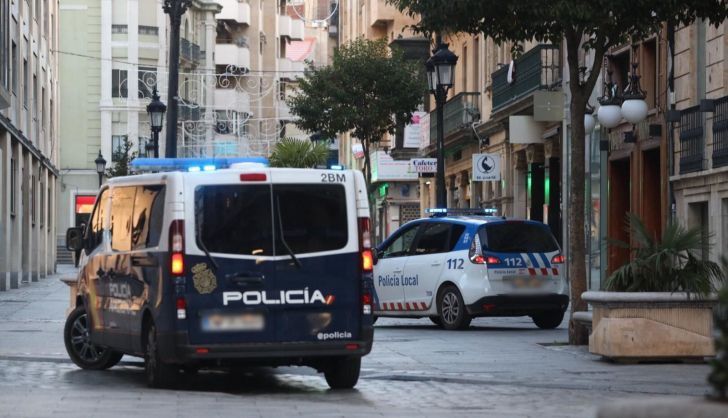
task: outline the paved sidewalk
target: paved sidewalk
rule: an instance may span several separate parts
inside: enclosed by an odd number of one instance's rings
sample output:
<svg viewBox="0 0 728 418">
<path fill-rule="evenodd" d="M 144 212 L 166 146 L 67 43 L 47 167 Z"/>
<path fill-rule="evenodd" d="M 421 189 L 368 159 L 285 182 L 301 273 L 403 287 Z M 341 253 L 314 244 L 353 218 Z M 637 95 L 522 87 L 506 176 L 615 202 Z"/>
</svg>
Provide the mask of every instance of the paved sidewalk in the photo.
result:
<svg viewBox="0 0 728 418">
<path fill-rule="evenodd" d="M 495 416 L 574 417 L 593 416 L 597 405 L 628 399 L 697 399 L 709 391 L 705 380 L 710 368 L 703 364 L 662 364 L 622 365 L 610 363 L 588 353 L 586 348 L 562 345 L 567 339 L 566 322 L 557 330 L 539 330 L 526 318 L 475 319 L 470 330 L 458 332 L 440 330 L 425 319 L 382 319 L 377 323 L 373 352 L 363 360 L 362 378 L 354 391 L 329 391 L 324 380 L 309 368 L 260 369 L 234 374 L 204 371 L 193 377 L 183 376 L 178 390 L 151 390 L 146 388 L 140 359 L 126 357 L 121 365 L 104 372 L 81 371 L 68 360 L 62 340 L 62 330 L 69 297 L 68 287 L 57 279 L 64 274 L 73 274 L 74 269 L 60 268 L 60 274 L 15 290 L 0 293 L 0 416 L 116 416 L 146 414 L 157 416 L 233 415 L 238 416 L 417 416 Z"/>
</svg>

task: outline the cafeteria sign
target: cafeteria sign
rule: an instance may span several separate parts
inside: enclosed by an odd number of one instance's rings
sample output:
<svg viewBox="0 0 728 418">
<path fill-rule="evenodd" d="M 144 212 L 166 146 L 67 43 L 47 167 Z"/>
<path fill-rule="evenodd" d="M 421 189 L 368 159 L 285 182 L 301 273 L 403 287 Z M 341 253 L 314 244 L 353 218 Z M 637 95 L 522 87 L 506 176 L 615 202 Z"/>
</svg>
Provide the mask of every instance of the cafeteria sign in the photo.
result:
<svg viewBox="0 0 728 418">
<path fill-rule="evenodd" d="M 472 178 L 473 181 L 500 181 L 501 177 L 500 171 L 500 156 L 497 154 L 473 154 L 472 165 L 473 165 Z"/>
<path fill-rule="evenodd" d="M 416 158 L 410 160 L 410 172 L 423 173 L 437 173 L 437 158 Z"/>
</svg>

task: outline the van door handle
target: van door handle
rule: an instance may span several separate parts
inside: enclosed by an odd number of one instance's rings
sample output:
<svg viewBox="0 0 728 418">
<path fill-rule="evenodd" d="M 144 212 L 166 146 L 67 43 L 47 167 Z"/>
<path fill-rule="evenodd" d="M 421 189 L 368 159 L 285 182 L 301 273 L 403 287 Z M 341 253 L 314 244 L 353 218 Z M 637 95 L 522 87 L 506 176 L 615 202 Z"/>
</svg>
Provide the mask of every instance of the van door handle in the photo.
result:
<svg viewBox="0 0 728 418">
<path fill-rule="evenodd" d="M 156 258 L 147 256 L 131 256 L 132 265 L 142 267 L 158 267 L 158 262 Z"/>
<path fill-rule="evenodd" d="M 237 273 L 232 273 L 225 276 L 226 279 L 236 284 L 241 286 L 248 285 L 258 285 L 262 284 L 265 277 L 262 273 L 248 272 L 239 272 Z"/>
</svg>

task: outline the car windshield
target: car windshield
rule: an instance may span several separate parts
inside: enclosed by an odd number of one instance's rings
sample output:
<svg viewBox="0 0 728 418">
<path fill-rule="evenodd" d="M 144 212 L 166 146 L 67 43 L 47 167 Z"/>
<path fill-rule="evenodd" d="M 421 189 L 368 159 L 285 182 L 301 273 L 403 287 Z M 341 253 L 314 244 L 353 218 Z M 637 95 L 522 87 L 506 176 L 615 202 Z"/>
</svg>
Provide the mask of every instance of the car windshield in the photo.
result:
<svg viewBox="0 0 728 418">
<path fill-rule="evenodd" d="M 495 252 L 522 253 L 547 252 L 558 251 L 558 244 L 550 231 L 546 225 L 527 222 L 500 222 L 502 223 L 487 224 L 480 228 L 479 235 L 483 246 L 483 250 Z"/>
<path fill-rule="evenodd" d="M 195 191 L 196 219 L 196 231 L 198 244 L 202 244 L 212 253 L 221 253 L 263 256 L 289 254 L 286 245 L 295 254 L 335 250 L 346 246 L 348 239 L 348 228 L 345 191 L 341 185 L 297 184 L 291 185 L 238 185 L 201 186 Z M 273 201 L 276 206 L 274 212 Z"/>
</svg>

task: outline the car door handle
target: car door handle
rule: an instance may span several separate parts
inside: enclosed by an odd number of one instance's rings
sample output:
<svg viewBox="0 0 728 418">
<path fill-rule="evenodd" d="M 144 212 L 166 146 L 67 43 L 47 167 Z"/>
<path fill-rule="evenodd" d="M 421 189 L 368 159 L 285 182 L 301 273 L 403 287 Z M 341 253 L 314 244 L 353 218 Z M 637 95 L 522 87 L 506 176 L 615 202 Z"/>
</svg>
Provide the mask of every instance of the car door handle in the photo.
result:
<svg viewBox="0 0 728 418">
<path fill-rule="evenodd" d="M 442 262 L 434 262 L 430 265 L 433 266 L 438 266 L 442 265 Z"/>
<path fill-rule="evenodd" d="M 158 262 L 156 258 L 147 256 L 132 256 L 131 261 L 133 266 L 144 267 L 158 267 Z"/>
<path fill-rule="evenodd" d="M 402 273 L 402 269 L 395 269 L 397 270 L 393 270 L 393 273 Z"/>
</svg>

